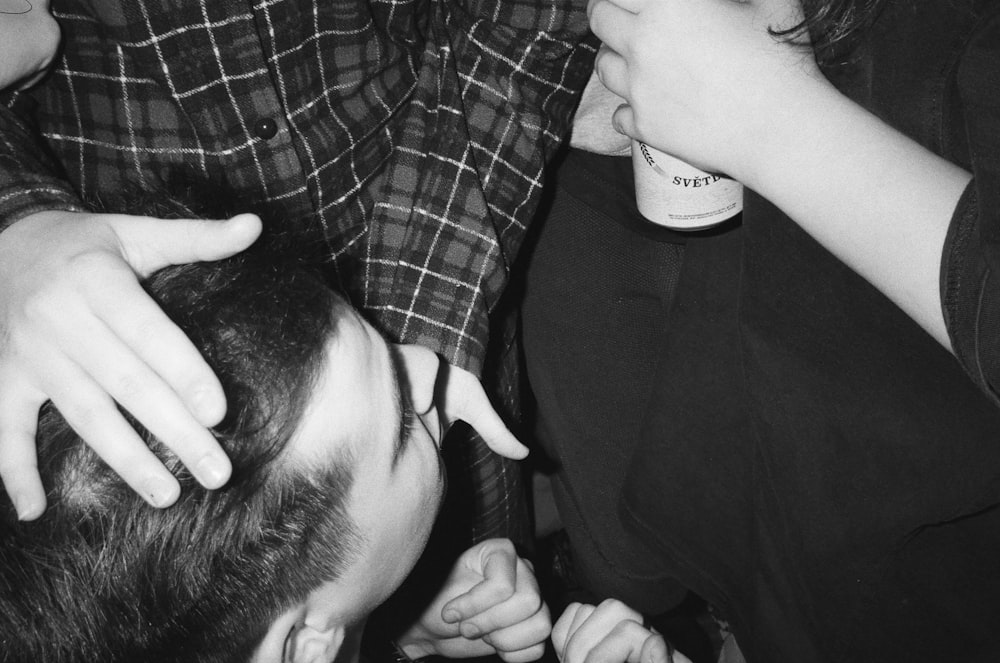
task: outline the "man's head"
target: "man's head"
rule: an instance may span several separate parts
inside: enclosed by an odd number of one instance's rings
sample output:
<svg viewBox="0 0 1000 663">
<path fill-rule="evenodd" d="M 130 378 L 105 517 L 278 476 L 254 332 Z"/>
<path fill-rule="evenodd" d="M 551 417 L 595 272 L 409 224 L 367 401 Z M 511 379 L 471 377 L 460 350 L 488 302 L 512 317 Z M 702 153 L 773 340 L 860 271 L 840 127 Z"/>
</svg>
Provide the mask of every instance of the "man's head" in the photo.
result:
<svg viewBox="0 0 1000 663">
<path fill-rule="evenodd" d="M 425 543 L 442 492 L 436 429 L 410 414 L 405 355 L 389 345 L 317 276 L 278 241 L 266 241 L 245 254 L 217 263 L 167 268 L 148 280 L 148 291 L 202 352 L 224 386 L 230 409 L 215 433 L 233 461 L 233 478 L 222 490 L 204 491 L 156 439 L 148 442 L 179 478 L 184 489 L 177 505 L 165 510 L 151 509 L 97 458 L 50 407 L 40 417 L 38 441 L 40 467 L 51 507 L 34 523 L 17 523 L 8 501 L 0 530 L 0 649 L 9 661 L 231 661 L 235 660 L 296 661 L 339 647 L 347 627 L 357 623 L 403 579 Z"/>
</svg>

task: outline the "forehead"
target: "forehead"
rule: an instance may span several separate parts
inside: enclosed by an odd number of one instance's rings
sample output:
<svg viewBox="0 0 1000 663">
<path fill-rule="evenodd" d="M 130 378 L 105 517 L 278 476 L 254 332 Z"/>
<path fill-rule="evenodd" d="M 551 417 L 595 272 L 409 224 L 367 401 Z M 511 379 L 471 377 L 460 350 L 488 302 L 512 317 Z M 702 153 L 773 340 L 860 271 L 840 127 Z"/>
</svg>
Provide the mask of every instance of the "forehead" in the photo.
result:
<svg viewBox="0 0 1000 663">
<path fill-rule="evenodd" d="M 377 332 L 351 309 L 338 321 L 335 332 L 327 341 L 321 360 L 324 364 L 318 370 L 303 417 L 287 448 L 287 460 L 292 463 L 326 464 L 332 457 L 346 454 L 361 463 L 379 444 L 372 444 L 386 434 L 384 423 L 393 419 L 390 411 L 393 407 L 392 372 L 386 345 Z"/>
</svg>

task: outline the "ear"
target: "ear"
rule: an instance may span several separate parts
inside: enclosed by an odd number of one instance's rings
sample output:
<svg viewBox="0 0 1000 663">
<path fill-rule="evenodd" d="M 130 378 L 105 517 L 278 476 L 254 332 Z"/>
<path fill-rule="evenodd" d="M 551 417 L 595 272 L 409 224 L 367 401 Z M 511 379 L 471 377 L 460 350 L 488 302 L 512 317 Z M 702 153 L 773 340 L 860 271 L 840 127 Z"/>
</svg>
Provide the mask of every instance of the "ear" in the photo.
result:
<svg viewBox="0 0 1000 663">
<path fill-rule="evenodd" d="M 252 659 L 252 663 L 275 663 L 283 661 L 290 661 L 294 663 L 327 663 L 333 660 L 340 652 L 345 639 L 345 628 L 339 624 L 326 627 L 309 626 L 306 605 L 298 604 L 288 610 L 272 622 L 266 634 Z"/>
<path fill-rule="evenodd" d="M 289 658 L 290 663 L 328 663 L 337 658 L 345 639 L 345 630 L 343 626 L 336 625 L 320 630 L 306 624 L 302 624 L 289 635 L 290 641 L 288 646 Z"/>
</svg>

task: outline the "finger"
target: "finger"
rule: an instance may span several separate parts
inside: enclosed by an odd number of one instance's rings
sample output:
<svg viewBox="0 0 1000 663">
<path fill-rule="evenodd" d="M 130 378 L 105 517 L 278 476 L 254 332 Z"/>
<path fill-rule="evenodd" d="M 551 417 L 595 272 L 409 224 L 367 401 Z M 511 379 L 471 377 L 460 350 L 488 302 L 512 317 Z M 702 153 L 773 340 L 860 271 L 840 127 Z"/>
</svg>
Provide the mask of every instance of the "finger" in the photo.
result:
<svg viewBox="0 0 1000 663">
<path fill-rule="evenodd" d="M 443 367 L 447 372 L 447 392 L 443 399 L 445 415 L 449 420 L 460 419 L 470 424 L 477 432 L 491 450 L 505 457 L 513 459 L 524 459 L 528 454 L 528 449 L 516 439 L 493 408 L 480 383 L 471 373 L 447 364 Z"/>
<path fill-rule="evenodd" d="M 232 255 L 249 247 L 258 237 L 262 229 L 260 218 L 252 214 L 241 214 L 226 220 L 175 219 L 167 220 L 144 217 L 117 215 L 108 215 L 108 222 L 118 236 L 123 254 L 131 266 L 142 276 L 147 276 L 155 270 L 169 265 L 216 260 Z"/>
<path fill-rule="evenodd" d="M 511 597 L 499 604 L 469 619 L 462 622 L 461 631 L 466 637 L 475 637 L 475 635 L 489 635 L 492 639 L 492 634 L 528 620 L 534 619 L 536 615 L 543 614 L 548 615 L 548 610 L 541 598 L 536 586 L 530 589 L 520 588 Z M 549 622 L 547 616 L 544 621 Z"/>
<path fill-rule="evenodd" d="M 615 51 L 624 54 L 630 52 L 633 46 L 632 40 L 636 30 L 637 15 L 623 7 L 621 1 L 601 0 L 594 0 L 588 7 L 589 11 L 590 27 L 594 34 L 606 45 Z"/>
<path fill-rule="evenodd" d="M 499 658 L 507 663 L 527 663 L 538 660 L 545 654 L 545 643 L 540 643 L 529 647 L 515 651 L 508 652 L 504 651 L 498 651 Z"/>
<path fill-rule="evenodd" d="M 680 653 L 674 650 L 672 646 L 661 635 L 653 633 L 653 636 L 649 637 L 643 644 L 640 654 L 640 659 L 641 663 L 691 663 L 687 657 Z"/>
<path fill-rule="evenodd" d="M 619 601 L 613 600 L 607 600 L 580 621 L 582 615 L 578 617 L 566 648 L 566 662 L 571 663 L 583 663 L 590 651 L 620 623 L 624 621 L 633 621 L 640 624 L 643 616 Z"/>
<path fill-rule="evenodd" d="M 601 639 L 592 647 L 582 663 L 606 663 L 610 662 L 621 663 L 668 663 L 667 650 L 662 637 L 654 634 L 637 622 L 627 620 L 618 623 Z M 644 660 L 641 656 L 644 644 L 648 639 L 658 640 L 663 644 L 662 648 L 651 648 L 650 653 L 660 655 L 658 659 L 651 661 Z"/>
<path fill-rule="evenodd" d="M 552 629 L 551 639 L 557 655 L 561 661 L 563 652 L 569 636 L 572 632 L 571 628 L 577 613 L 583 606 L 577 602 L 573 602 L 566 607 L 561 615 Z"/>
<path fill-rule="evenodd" d="M 628 100 L 630 91 L 628 85 L 628 70 L 626 61 L 619 53 L 603 45 L 599 50 L 595 60 L 595 71 L 600 81 L 609 91 L 622 98 Z"/>
<path fill-rule="evenodd" d="M 596 610 L 595 606 L 587 604 L 583 604 L 574 616 L 569 629 L 569 641 L 571 641 L 575 634 Z"/>
<path fill-rule="evenodd" d="M 99 385 L 106 386 L 109 395 L 136 418 L 143 426 L 176 455 L 202 485 L 208 488 L 218 488 L 227 481 L 231 472 L 231 463 L 213 435 L 193 417 L 172 388 L 108 330 L 103 335 L 90 334 L 100 340 L 91 343 L 89 357 L 109 358 L 107 361 L 84 361 L 82 366 Z"/>
<path fill-rule="evenodd" d="M 84 346 L 79 340 L 79 329 L 65 339 L 65 343 L 75 343 L 82 348 L 92 348 L 93 338 L 111 333 L 125 345 L 128 354 L 134 354 L 158 376 L 156 381 L 165 383 L 203 427 L 217 424 L 225 416 L 226 404 L 223 389 L 214 373 L 190 340 L 169 318 L 143 289 L 133 275 L 124 273 L 119 278 L 90 293 L 94 314 L 104 322 L 108 330 L 95 330 Z M 87 356 L 99 356 L 96 352 L 83 353 Z M 148 423 L 133 411 L 143 424 Z M 184 420 L 191 416 L 184 412 Z"/>
<path fill-rule="evenodd" d="M 493 631 L 484 636 L 484 640 L 496 649 L 503 659 L 508 660 L 503 654 L 515 654 L 522 652 L 519 657 L 530 655 L 522 653 L 528 650 L 533 650 L 540 645 L 544 648 L 545 641 L 551 634 L 552 627 L 548 608 L 542 604 L 540 609 L 528 618 L 520 620 L 510 626 Z"/>
<path fill-rule="evenodd" d="M 582 655 L 574 659 L 573 652 L 580 649 L 577 634 L 581 627 L 586 624 L 587 620 L 596 610 L 595 606 L 587 604 L 583 604 L 575 613 L 568 629 L 567 637 L 562 650 L 561 661 L 565 662 L 582 660 Z M 587 649 L 583 649 L 583 655 L 586 654 Z"/>
<path fill-rule="evenodd" d="M 519 561 L 517 568 L 516 585 L 513 594 L 505 600 L 467 620 L 462 625 L 471 624 L 478 633 L 489 634 L 532 618 L 539 613 L 544 613 L 548 622 L 548 610 L 542 600 L 538 586 L 534 576 L 523 562 Z"/>
<path fill-rule="evenodd" d="M 112 399 L 92 380 L 77 369 L 71 367 L 59 373 L 48 371 L 54 378 L 54 388 L 49 389 L 51 400 L 71 427 L 133 490 L 154 507 L 166 507 L 175 502 L 180 492 L 179 484 L 122 416 Z"/>
<path fill-rule="evenodd" d="M 618 132 L 635 138 L 638 134 L 636 127 L 634 112 L 631 106 L 627 104 L 623 104 L 616 109 L 612 116 L 612 125 Z"/>
<path fill-rule="evenodd" d="M 3 375 L 0 379 L 0 479 L 15 508 L 19 520 L 28 521 L 36 519 L 44 512 L 46 505 L 46 495 L 38 472 L 36 446 L 37 419 L 39 410 L 45 399 L 43 395 L 35 393 L 11 376 Z"/>
<path fill-rule="evenodd" d="M 472 639 L 477 638 L 489 631 L 479 626 L 482 620 L 476 621 L 476 617 L 509 600 L 515 593 L 517 586 L 517 554 L 508 540 L 485 549 L 481 560 L 483 580 L 472 587 L 468 591 L 445 604 L 442 608 L 442 614 L 456 613 L 462 621 L 460 631 L 464 637 Z"/>
</svg>

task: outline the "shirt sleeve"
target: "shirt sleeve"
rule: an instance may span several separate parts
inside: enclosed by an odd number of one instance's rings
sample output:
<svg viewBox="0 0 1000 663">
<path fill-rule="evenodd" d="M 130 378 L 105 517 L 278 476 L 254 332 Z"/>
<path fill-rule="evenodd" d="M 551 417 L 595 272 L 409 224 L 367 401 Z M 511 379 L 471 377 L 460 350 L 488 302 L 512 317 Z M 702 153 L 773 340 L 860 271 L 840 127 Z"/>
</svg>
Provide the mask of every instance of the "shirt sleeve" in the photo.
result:
<svg viewBox="0 0 1000 663">
<path fill-rule="evenodd" d="M 995 83 L 1000 77 L 1000 61 L 996 57 L 995 44 L 1000 43 L 1000 20 L 996 16 L 970 41 L 958 72 L 958 83 L 964 117 L 964 127 L 970 149 L 973 178 L 960 199 L 949 229 L 942 258 L 941 293 L 945 319 L 954 353 L 966 371 L 981 389 L 1000 405 L 1000 382 L 1000 92 Z"/>
<path fill-rule="evenodd" d="M 545 166 L 569 131 L 573 109 L 590 72 L 596 46 L 588 32 L 583 0 L 472 0 L 462 3 L 436 2 L 414 95 L 393 127 L 397 140 L 368 234 L 363 267 L 365 274 L 363 307 L 395 341 L 425 344 L 450 362 L 478 374 L 481 370 L 488 333 L 488 317 L 508 280 L 509 270 L 540 197 Z"/>
<path fill-rule="evenodd" d="M 69 183 L 58 175 L 59 170 L 50 158 L 28 122 L 5 103 L 11 98 L 0 99 L 0 231 L 21 218 L 35 212 L 54 209 L 82 211 L 83 207 Z"/>
</svg>

